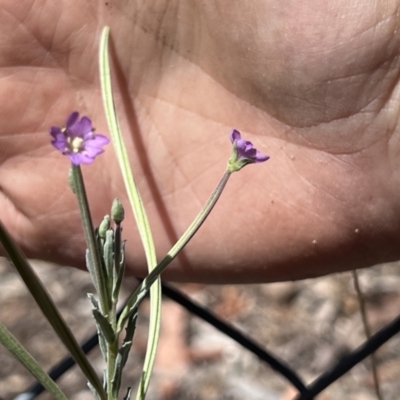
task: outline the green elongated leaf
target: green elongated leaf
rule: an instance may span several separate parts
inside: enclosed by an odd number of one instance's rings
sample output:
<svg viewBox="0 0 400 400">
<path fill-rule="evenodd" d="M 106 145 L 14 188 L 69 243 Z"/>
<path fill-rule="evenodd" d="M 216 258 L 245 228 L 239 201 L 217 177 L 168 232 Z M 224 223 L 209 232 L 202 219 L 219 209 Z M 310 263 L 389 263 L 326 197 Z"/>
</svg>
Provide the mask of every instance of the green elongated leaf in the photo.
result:
<svg viewBox="0 0 400 400">
<path fill-rule="evenodd" d="M 122 356 L 120 352 L 121 349 L 120 349 L 116 358 L 114 373 L 111 384 L 111 391 L 113 398 L 118 398 L 118 393 L 121 385 L 122 375 L 123 366 L 122 365 Z"/>
<path fill-rule="evenodd" d="M 99 334 L 103 336 L 108 343 L 114 343 L 116 336 L 112 327 L 106 316 L 103 315 L 100 310 L 99 305 L 97 301 L 92 294 L 87 294 L 92 303 L 92 312 L 95 320 L 98 325 L 99 329 Z"/>
<path fill-rule="evenodd" d="M 96 390 L 90 382 L 88 382 L 88 386 L 95 400 L 101 400 L 101 399 Z"/>
<path fill-rule="evenodd" d="M 112 343 L 115 339 L 115 335 L 110 324 L 105 316 L 97 309 L 93 309 L 92 312 L 94 317 L 96 321 L 99 326 L 101 334 L 103 335 L 107 342 Z"/>
<path fill-rule="evenodd" d="M 7 329 L 4 325 L 0 323 L 0 341 L 13 356 L 43 385 L 49 393 L 53 395 L 56 400 L 68 400 L 53 380 L 49 376 L 46 372 L 44 372 L 40 366 L 31 355 Z"/>
<path fill-rule="evenodd" d="M 132 314 L 128 321 L 126 331 L 126 335 L 123 342 L 122 346 L 118 349 L 118 355 L 116 361 L 116 368 L 114 372 L 114 376 L 112 380 L 112 392 L 115 397 L 117 397 L 120 387 L 123 369 L 127 361 L 132 344 L 133 336 L 136 328 L 136 324 L 138 315 L 137 312 Z"/>
<path fill-rule="evenodd" d="M 112 392 L 115 398 L 117 398 L 121 383 L 123 369 L 128 359 L 132 344 L 132 340 L 136 326 L 137 319 L 138 315 L 136 311 L 130 318 L 127 324 L 126 333 L 122 346 L 118 349 L 118 355 L 116 361 L 116 367 L 113 378 L 112 383 Z"/>
<path fill-rule="evenodd" d="M 106 116 L 108 123 L 114 148 L 116 152 L 124 182 L 145 251 L 149 273 L 156 267 L 157 262 L 153 239 L 145 210 L 137 187 L 134 180 L 115 109 L 112 91 L 108 51 L 108 46 L 109 28 L 105 27 L 102 32 L 99 53 L 100 77 L 103 100 Z M 160 329 L 161 307 L 161 284 L 159 278 L 150 289 L 150 311 L 149 334 L 145 359 L 142 376 L 139 384 L 139 388 L 136 399 L 144 399 L 148 388 L 151 374 L 154 364 L 156 351 Z"/>
<path fill-rule="evenodd" d="M 105 242 L 103 248 L 103 252 L 106 274 L 107 272 L 107 278 L 106 283 L 110 298 L 112 298 L 112 292 L 114 284 L 114 273 L 113 269 L 114 265 L 114 231 L 110 229 L 106 233 L 106 237 Z"/>
<path fill-rule="evenodd" d="M 121 256 L 120 258 L 118 271 L 116 271 L 116 276 L 114 280 L 114 284 L 112 296 L 114 301 L 118 300 L 120 290 L 122 283 L 125 271 L 125 266 L 126 262 L 125 255 L 125 242 L 124 240 L 121 244 Z M 115 262 L 117 261 L 116 259 Z"/>
<path fill-rule="evenodd" d="M 107 345 L 106 341 L 104 337 L 101 333 L 99 325 L 96 323 L 97 332 L 98 332 L 99 345 L 101 352 L 103 356 L 104 361 L 107 363 L 108 358 Z"/>
<path fill-rule="evenodd" d="M 105 362 L 107 363 L 108 358 L 107 345 L 106 340 L 104 336 L 101 331 L 99 324 L 95 320 L 98 336 L 99 342 L 99 346 Z M 99 305 L 93 294 L 89 293 L 88 292 L 88 297 L 92 303 L 93 307 L 95 307 L 99 310 Z M 107 381 L 102 381 L 105 382 Z"/>
<path fill-rule="evenodd" d="M 102 400 L 106 400 L 106 396 L 101 383 L 94 369 L 87 359 L 84 353 L 47 292 L 42 284 L 17 243 L 13 239 L 0 220 L 0 240 L 9 258 L 19 273 L 22 279 L 43 313 L 59 337 L 79 366 L 89 381 L 98 392 Z"/>
<path fill-rule="evenodd" d="M 123 342 L 122 346 L 118 349 L 118 355 L 116 361 L 116 367 L 112 383 L 113 387 L 112 392 L 116 398 L 117 397 L 120 387 L 123 369 L 128 359 L 129 354 L 131 349 L 133 336 L 135 331 L 138 314 L 135 311 L 130 317 L 127 324 L 126 331 L 126 335 Z"/>
<path fill-rule="evenodd" d="M 129 304 L 129 308 L 125 307 L 122 313 L 118 322 L 117 328 L 117 332 L 121 332 L 123 328 L 127 322 L 130 317 L 137 312 L 139 306 L 142 301 L 146 296 L 149 290 L 145 287 L 143 287 L 143 282 L 139 288 L 143 288 L 138 292 L 137 289 L 134 293 L 135 295 L 133 298 L 135 301 L 131 303 Z M 132 298 L 132 296 L 129 300 L 131 302 Z"/>
<path fill-rule="evenodd" d="M 136 324 L 138 315 L 139 314 L 135 313 L 129 318 L 126 329 L 126 335 L 124 339 L 124 343 L 127 342 L 133 343 L 132 342 L 132 341 L 136 327 Z"/>
</svg>

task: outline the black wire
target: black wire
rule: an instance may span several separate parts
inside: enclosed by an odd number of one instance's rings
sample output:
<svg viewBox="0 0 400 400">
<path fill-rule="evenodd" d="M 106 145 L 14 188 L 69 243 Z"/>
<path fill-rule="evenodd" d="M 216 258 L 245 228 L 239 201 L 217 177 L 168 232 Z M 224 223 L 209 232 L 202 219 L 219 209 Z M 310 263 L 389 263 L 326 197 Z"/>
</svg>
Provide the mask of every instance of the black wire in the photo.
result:
<svg viewBox="0 0 400 400">
<path fill-rule="evenodd" d="M 268 364 L 287 379 L 302 393 L 306 391 L 306 388 L 302 381 L 294 371 L 284 362 L 264 349 L 251 338 L 243 334 L 237 329 L 225 322 L 205 308 L 195 303 L 188 297 L 169 285 L 163 284 L 163 293 L 170 298 L 178 303 L 190 312 L 213 326 L 221 332 L 225 334 L 251 352 Z"/>
<path fill-rule="evenodd" d="M 175 301 L 187 310 L 201 319 L 209 323 L 219 330 L 227 335 L 247 349 L 269 365 L 287 379 L 298 389 L 300 393 L 295 400 L 311 400 L 317 395 L 380 347 L 396 334 L 400 332 L 400 315 L 387 325 L 376 333 L 362 345 L 345 357 L 344 357 L 333 367 L 324 373 L 311 384 L 306 387 L 296 373 L 282 361 L 265 350 L 251 338 L 247 337 L 235 328 L 224 322 L 209 311 L 203 307 L 197 304 L 179 291 L 166 284 L 162 284 L 163 294 Z M 67 356 L 59 363 L 50 369 L 49 374 L 52 379 L 56 380 L 72 367 L 75 363 L 71 356 Z M 32 400 L 44 391 L 43 386 L 37 382 L 31 386 L 21 395 L 16 397 L 26 400 Z M 82 348 L 86 355 L 98 344 L 97 332 L 82 343 Z"/>
<path fill-rule="evenodd" d="M 67 356 L 55 365 L 48 371 L 48 375 L 51 377 L 53 381 L 57 381 L 63 374 L 73 367 L 76 363 L 74 359 L 71 356 Z M 20 399 L 28 400 L 36 398 L 39 394 L 40 395 L 45 389 L 40 382 L 35 382 L 22 394 L 18 395 L 15 399 Z M 81 343 L 81 347 L 84 353 L 87 354 L 95 347 L 98 345 L 98 336 L 96 332 Z"/>
<path fill-rule="evenodd" d="M 307 386 L 307 392 L 298 396 L 295 400 L 311 400 L 318 394 L 323 391 L 327 387 L 349 371 L 352 368 L 363 360 L 385 343 L 396 334 L 400 332 L 400 315 L 391 322 L 372 336 L 363 344 L 346 356 L 341 359 L 334 367 L 324 373 L 311 384 Z"/>
<path fill-rule="evenodd" d="M 246 336 L 235 328 L 214 315 L 209 311 L 200 305 L 196 304 L 188 297 L 169 285 L 162 283 L 162 293 L 179 304 L 191 313 L 214 326 L 215 328 L 224 333 L 240 344 L 268 364 L 287 379 L 302 393 L 306 392 L 306 387 L 294 371 L 282 361 L 264 349 L 252 339 Z M 51 378 L 55 381 L 59 378 L 75 364 L 75 360 L 71 356 L 67 356 L 61 361 L 50 369 L 48 373 Z M 32 385 L 23 393 L 25 400 L 32 400 L 45 390 L 43 386 L 38 382 Z M 86 355 L 98 344 L 98 337 L 96 332 L 80 344 Z M 122 312 L 120 310 L 118 315 Z"/>
</svg>

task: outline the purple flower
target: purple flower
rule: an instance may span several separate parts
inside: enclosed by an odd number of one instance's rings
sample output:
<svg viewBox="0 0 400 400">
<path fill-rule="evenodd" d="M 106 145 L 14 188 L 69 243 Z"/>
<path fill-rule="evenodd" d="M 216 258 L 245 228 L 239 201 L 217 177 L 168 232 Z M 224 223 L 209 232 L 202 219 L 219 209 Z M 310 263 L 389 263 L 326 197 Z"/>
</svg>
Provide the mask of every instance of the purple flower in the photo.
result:
<svg viewBox="0 0 400 400">
<path fill-rule="evenodd" d="M 74 165 L 87 164 L 91 164 L 97 156 L 105 151 L 101 147 L 109 143 L 109 139 L 103 135 L 94 132 L 91 120 L 85 116 L 79 120 L 79 112 L 72 112 L 67 119 L 65 127 L 51 127 L 50 133 L 54 139 L 51 143 L 56 148 L 65 155 L 69 157 L 71 161 Z"/>
<path fill-rule="evenodd" d="M 248 164 L 253 163 L 258 163 L 266 161 L 271 157 L 263 154 L 255 148 L 254 148 L 252 143 L 249 141 L 241 139 L 241 135 L 240 132 L 234 129 L 230 135 L 231 142 L 233 143 L 234 147 L 232 155 L 228 163 L 228 168 L 231 172 L 239 170 Z"/>
</svg>

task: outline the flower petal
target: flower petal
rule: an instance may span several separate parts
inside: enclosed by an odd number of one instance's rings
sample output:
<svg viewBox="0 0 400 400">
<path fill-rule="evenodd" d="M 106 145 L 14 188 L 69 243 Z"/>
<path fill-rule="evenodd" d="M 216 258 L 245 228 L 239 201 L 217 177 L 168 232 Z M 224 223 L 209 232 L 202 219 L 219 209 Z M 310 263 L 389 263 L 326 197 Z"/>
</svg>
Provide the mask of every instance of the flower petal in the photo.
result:
<svg viewBox="0 0 400 400">
<path fill-rule="evenodd" d="M 65 152 L 68 147 L 68 144 L 64 135 L 63 134 L 59 134 L 55 139 L 56 140 L 51 141 L 51 144 L 60 151 L 63 152 Z"/>
<path fill-rule="evenodd" d="M 91 147 L 85 146 L 85 148 L 83 152 L 82 150 L 82 154 L 86 154 L 90 156 L 90 157 L 94 157 L 98 155 L 99 154 L 103 153 L 104 151 L 102 148 L 98 147 Z"/>
<path fill-rule="evenodd" d="M 235 140 L 239 140 L 241 139 L 241 135 L 240 132 L 235 129 L 233 129 L 230 135 L 230 137 L 232 144 Z"/>
<path fill-rule="evenodd" d="M 270 156 L 262 154 L 261 152 L 257 151 L 257 154 L 255 158 L 255 162 L 262 162 L 267 161 L 270 157 Z"/>
<path fill-rule="evenodd" d="M 257 151 L 254 147 L 248 148 L 250 147 L 246 147 L 246 149 L 243 153 L 243 157 L 254 159 L 257 155 Z"/>
<path fill-rule="evenodd" d="M 80 132 L 82 136 L 82 137 L 86 137 L 87 134 L 92 134 L 92 124 L 91 120 L 87 117 L 83 116 L 85 117 L 82 117 L 79 123 L 80 127 Z"/>
<path fill-rule="evenodd" d="M 83 164 L 90 164 L 94 162 L 95 156 L 92 157 L 91 155 L 84 153 L 80 153 L 80 162 Z M 103 149 L 102 152 L 104 151 Z"/>
<path fill-rule="evenodd" d="M 239 157 L 241 152 L 242 154 L 246 149 L 246 145 L 247 147 L 246 141 L 245 141 L 241 139 L 237 140 L 236 141 L 236 148 L 237 146 Z"/>
<path fill-rule="evenodd" d="M 71 113 L 67 119 L 66 124 L 66 128 L 68 129 L 76 123 L 79 118 L 79 112 L 74 111 L 74 112 Z"/>
<path fill-rule="evenodd" d="M 107 137 L 101 134 L 94 134 L 91 139 L 88 140 L 87 143 L 96 143 L 97 146 L 103 146 L 109 143 L 110 141 Z"/>
<path fill-rule="evenodd" d="M 54 126 L 50 128 L 50 133 L 54 138 L 58 137 L 56 136 L 63 133 L 62 132 L 60 128 L 61 127 L 58 127 Z"/>
</svg>

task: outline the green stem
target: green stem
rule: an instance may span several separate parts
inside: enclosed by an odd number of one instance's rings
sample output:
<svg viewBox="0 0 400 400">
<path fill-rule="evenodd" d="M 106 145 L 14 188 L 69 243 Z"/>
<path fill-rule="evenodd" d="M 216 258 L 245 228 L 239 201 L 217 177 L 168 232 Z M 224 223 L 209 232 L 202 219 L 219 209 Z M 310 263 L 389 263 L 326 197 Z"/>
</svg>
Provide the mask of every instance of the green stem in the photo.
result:
<svg viewBox="0 0 400 400">
<path fill-rule="evenodd" d="M 74 185 L 73 189 L 76 195 L 78 201 L 84 232 L 89 254 L 90 270 L 99 297 L 101 310 L 103 315 L 107 316 L 111 307 L 111 300 L 107 288 L 101 258 L 97 244 L 87 198 L 80 166 L 72 165 L 71 166 L 73 185 Z"/>
<path fill-rule="evenodd" d="M 112 381 L 114 377 L 116 366 L 116 361 L 118 353 L 118 336 L 116 336 L 116 340 L 112 343 L 107 343 L 107 399 L 110 400 L 117 400 L 114 397 L 112 389 Z"/>
<path fill-rule="evenodd" d="M 217 202 L 232 172 L 226 170 L 220 181 L 201 210 L 198 215 L 181 237 L 157 266 L 151 271 L 147 277 L 143 280 L 141 284 L 129 298 L 118 322 L 118 333 L 122 330 L 125 322 L 131 312 L 132 307 L 136 307 L 140 304 L 136 304 L 140 293 L 141 294 L 140 299 L 144 297 L 141 292 L 148 291 L 152 284 L 156 281 L 159 276 L 191 239 L 198 230 L 210 213 Z"/>
</svg>

